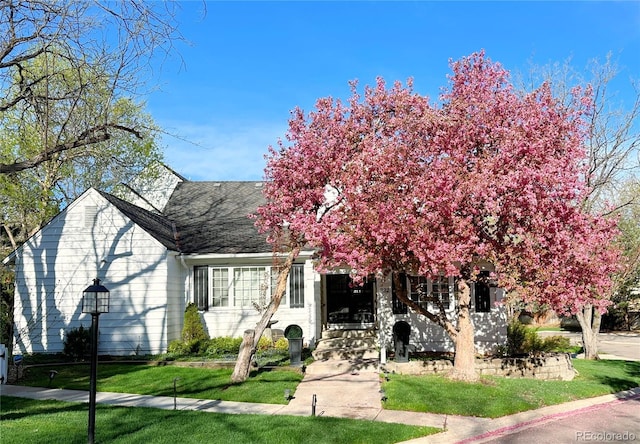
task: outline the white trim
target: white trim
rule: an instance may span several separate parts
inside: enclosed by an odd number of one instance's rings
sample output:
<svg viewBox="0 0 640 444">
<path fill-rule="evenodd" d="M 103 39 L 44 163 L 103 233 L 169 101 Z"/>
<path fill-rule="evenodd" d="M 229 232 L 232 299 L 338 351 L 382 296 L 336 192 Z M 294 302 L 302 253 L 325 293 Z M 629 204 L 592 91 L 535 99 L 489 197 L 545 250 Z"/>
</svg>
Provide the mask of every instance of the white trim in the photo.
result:
<svg viewBox="0 0 640 444">
<path fill-rule="evenodd" d="M 208 260 L 218 260 L 241 259 L 272 259 L 274 255 L 273 252 L 265 252 L 263 253 L 221 253 L 201 254 L 197 253 L 183 254 L 185 260 L 193 261 Z M 299 259 L 303 259 L 310 258 L 313 254 L 312 250 L 301 252 L 298 256 Z M 279 254 L 278 257 L 285 258 L 287 254 Z"/>
</svg>

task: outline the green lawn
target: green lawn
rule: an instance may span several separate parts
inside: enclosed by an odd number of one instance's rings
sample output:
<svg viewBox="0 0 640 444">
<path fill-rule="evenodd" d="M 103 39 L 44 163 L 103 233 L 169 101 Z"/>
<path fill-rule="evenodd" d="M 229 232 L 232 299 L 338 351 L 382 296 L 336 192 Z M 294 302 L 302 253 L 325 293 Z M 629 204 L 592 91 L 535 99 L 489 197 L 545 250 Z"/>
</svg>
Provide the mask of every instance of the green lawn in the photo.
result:
<svg viewBox="0 0 640 444">
<path fill-rule="evenodd" d="M 109 443 L 199 444 L 204 443 L 254 444 L 265 443 L 291 444 L 306 443 L 361 443 L 382 444 L 399 442 L 435 433 L 440 430 L 432 428 L 328 417 L 303 417 L 268 415 L 231 415 L 191 411 L 180 411 L 98 405 L 96 413 L 96 442 Z M 88 412 L 86 404 L 51 401 L 41 401 L 0 396 L 0 435 L 2 444 L 62 444 L 87 443 Z"/>
<path fill-rule="evenodd" d="M 479 383 L 464 383 L 451 381 L 439 376 L 410 376 L 393 374 L 389 375 L 389 381 L 382 384 L 388 399 L 385 403 L 385 408 L 391 409 L 494 418 L 545 406 L 613 393 L 640 386 L 640 362 L 605 360 L 596 361 L 574 360 L 573 364 L 580 374 L 572 381 L 543 381 L 528 379 L 511 379 L 496 377 L 483 377 Z"/>
<path fill-rule="evenodd" d="M 173 378 L 179 378 L 176 382 L 177 396 L 181 397 L 279 404 L 286 404 L 283 391 L 288 388 L 293 393 L 303 376 L 299 371 L 288 369 L 263 370 L 254 372 L 246 382 L 239 384 L 230 384 L 231 368 L 220 369 L 183 367 L 172 365 L 164 365 L 113 363 L 99 363 L 98 368 L 97 390 L 101 391 L 162 396 L 173 396 Z M 89 390 L 89 364 L 76 365 L 31 367 L 26 370 L 24 379 L 20 381 L 21 385 L 83 390 Z M 49 370 L 54 370 L 58 372 L 53 381 L 49 382 Z"/>
<path fill-rule="evenodd" d="M 387 398 L 385 408 L 389 409 L 487 417 L 497 417 L 550 405 L 622 391 L 640 385 L 640 362 L 605 360 L 595 361 L 573 360 L 574 365 L 580 374 L 572 381 L 544 381 L 528 379 L 511 379 L 496 377 L 485 377 L 478 383 L 472 384 L 450 381 L 440 376 L 421 376 L 389 375 L 390 380 L 383 385 Z M 285 403 L 284 390 L 288 389 L 293 393 L 303 375 L 294 370 L 280 369 L 255 372 L 246 382 L 239 384 L 229 384 L 232 369 L 189 368 L 174 366 L 164 366 L 137 364 L 99 364 L 98 390 L 151 395 L 173 396 L 173 378 L 180 378 L 177 382 L 177 395 L 181 397 L 281 404 Z M 89 385 L 87 364 L 56 367 L 58 373 L 50 387 L 87 390 Z M 30 368 L 21 384 L 45 387 L 49 385 L 48 371 L 50 366 Z"/>
</svg>

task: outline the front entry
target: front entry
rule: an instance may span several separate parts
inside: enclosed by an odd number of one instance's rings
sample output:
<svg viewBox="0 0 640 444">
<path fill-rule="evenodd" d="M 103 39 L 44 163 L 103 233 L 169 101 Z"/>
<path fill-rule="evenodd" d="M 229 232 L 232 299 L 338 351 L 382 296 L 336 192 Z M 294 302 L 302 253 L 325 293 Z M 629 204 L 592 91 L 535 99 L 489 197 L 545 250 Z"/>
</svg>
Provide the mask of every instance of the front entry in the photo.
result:
<svg viewBox="0 0 640 444">
<path fill-rule="evenodd" d="M 326 275 L 326 292 L 327 322 L 329 326 L 348 328 L 364 328 L 371 327 L 375 320 L 375 292 L 374 288 L 375 278 L 366 279 L 362 286 L 353 286 L 351 278 L 345 274 L 337 274 L 335 275 Z"/>
</svg>

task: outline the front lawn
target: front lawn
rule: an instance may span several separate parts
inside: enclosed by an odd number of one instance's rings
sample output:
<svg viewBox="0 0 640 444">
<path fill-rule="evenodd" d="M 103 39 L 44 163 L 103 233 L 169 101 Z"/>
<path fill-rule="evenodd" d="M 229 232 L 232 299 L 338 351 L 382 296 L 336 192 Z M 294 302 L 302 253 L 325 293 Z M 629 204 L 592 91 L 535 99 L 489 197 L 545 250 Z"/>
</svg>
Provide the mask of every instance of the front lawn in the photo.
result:
<svg viewBox="0 0 640 444">
<path fill-rule="evenodd" d="M 494 418 L 551 405 L 618 392 L 640 386 L 640 362 L 609 360 L 592 361 L 574 360 L 573 364 L 580 374 L 572 381 L 545 381 L 529 379 L 510 379 L 499 377 L 483 377 L 479 383 L 454 382 L 440 376 L 412 376 L 393 374 L 389 375 L 389 381 L 382 383 L 388 400 L 384 404 L 387 409 Z"/>
<path fill-rule="evenodd" d="M 389 381 L 382 383 L 387 399 L 383 406 L 388 409 L 486 417 L 493 418 L 555 404 L 613 393 L 640 386 L 640 362 L 610 360 L 588 361 L 578 359 L 572 362 L 580 374 L 572 381 L 546 381 L 527 379 L 510 379 L 498 377 L 485 377 L 478 383 L 472 384 L 450 381 L 440 376 L 410 376 L 394 374 L 389 375 Z M 176 377 L 177 396 L 193 398 L 280 404 L 285 404 L 284 390 L 289 389 L 292 394 L 302 378 L 302 374 L 294 370 L 280 368 L 269 371 L 255 371 L 246 382 L 239 384 L 230 384 L 231 369 L 187 368 L 169 365 L 163 366 L 141 364 L 101 363 L 98 368 L 98 391 L 105 391 L 151 395 L 173 396 L 173 381 Z M 69 365 L 57 367 L 33 367 L 27 370 L 26 378 L 19 384 L 49 387 L 49 369 L 56 369 L 58 373 L 51 383 L 50 387 L 83 390 L 89 390 L 89 369 L 87 365 Z"/>
<path fill-rule="evenodd" d="M 134 364 L 120 363 L 99 363 L 98 370 L 97 391 L 163 396 L 173 396 L 174 379 L 176 378 L 176 393 L 178 397 L 278 404 L 286 404 L 283 391 L 288 388 L 292 394 L 303 376 L 300 372 L 292 369 L 279 368 L 271 370 L 254 371 L 246 382 L 238 384 L 230 384 L 231 368 L 222 368 L 182 367 L 174 365 Z M 18 384 L 22 385 L 81 390 L 89 390 L 89 364 L 70 364 L 61 366 L 39 366 L 26 369 L 24 378 Z M 50 383 L 49 377 L 50 369 L 58 372 Z"/>
<path fill-rule="evenodd" d="M 268 415 L 244 415 L 222 414 L 192 411 L 178 411 L 136 407 L 121 407 L 98 405 L 96 413 L 96 442 L 125 444 L 134 443 L 174 444 L 179 443 L 189 444 L 214 443 L 252 444 L 269 443 L 287 444 L 310 443 L 359 443 L 386 444 L 408 440 L 439 432 L 435 428 L 327 417 L 303 417 Z M 0 400 L 0 434 L 3 444 L 64 444 L 87 443 L 87 404 L 23 399 L 3 396 Z"/>
</svg>

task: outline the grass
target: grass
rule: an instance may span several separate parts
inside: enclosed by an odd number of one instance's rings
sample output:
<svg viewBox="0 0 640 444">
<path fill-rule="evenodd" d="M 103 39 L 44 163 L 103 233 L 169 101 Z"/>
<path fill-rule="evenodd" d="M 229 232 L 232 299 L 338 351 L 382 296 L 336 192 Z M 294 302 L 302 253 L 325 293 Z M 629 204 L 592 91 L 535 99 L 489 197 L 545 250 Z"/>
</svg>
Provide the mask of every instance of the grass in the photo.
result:
<svg viewBox="0 0 640 444">
<path fill-rule="evenodd" d="M 383 386 L 388 399 L 385 403 L 385 409 L 401 410 L 494 418 L 546 406 L 613 393 L 640 386 L 640 362 L 605 360 L 596 361 L 574 360 L 574 366 L 580 373 L 573 381 L 544 381 L 529 379 L 511 379 L 496 377 L 483 377 L 479 383 L 465 383 L 451 381 L 439 376 L 412 376 L 391 374 Z"/>
<path fill-rule="evenodd" d="M 112 363 L 99 363 L 98 368 L 97 391 L 163 396 L 173 396 L 173 386 L 174 378 L 179 378 L 176 382 L 176 392 L 179 397 L 279 404 L 286 404 L 283 390 L 288 389 L 293 392 L 303 376 L 299 371 L 288 369 L 281 369 L 254 371 L 246 383 L 230 384 L 231 368 L 196 368 L 167 365 Z M 20 380 L 21 385 L 81 390 L 89 390 L 89 365 L 85 364 L 32 367 L 26 370 L 24 379 Z M 49 382 L 49 370 L 54 370 L 59 373 Z"/>
<path fill-rule="evenodd" d="M 96 442 L 124 444 L 135 443 L 201 443 L 222 442 L 238 444 L 247 443 L 257 444 L 264 443 L 294 444 L 301 443 L 358 443 L 385 444 L 407 440 L 439 432 L 436 428 L 327 417 L 301 417 L 270 415 L 231 415 L 191 411 L 179 411 L 98 405 L 96 415 Z M 87 443 L 87 408 L 85 404 L 0 397 L 0 434 L 3 444 L 58 444 Z"/>
<path fill-rule="evenodd" d="M 612 393 L 640 386 L 640 362 L 609 360 L 592 361 L 574 360 L 574 365 L 580 374 L 572 381 L 545 381 L 529 379 L 511 379 L 496 377 L 483 377 L 479 383 L 471 384 L 451 381 L 439 376 L 425 376 L 389 375 L 390 380 L 383 385 L 387 398 L 385 408 L 389 409 L 484 417 L 493 418 L 550 405 Z M 116 363 L 104 364 L 99 365 L 98 391 L 104 391 L 169 396 L 173 396 L 173 380 L 177 377 L 177 395 L 181 397 L 281 404 L 285 404 L 284 390 L 289 389 L 293 393 L 302 376 L 298 371 L 280 369 L 254 372 L 246 382 L 239 384 L 229 384 L 232 369 L 215 369 Z M 89 390 L 88 365 L 56 366 L 58 372 L 50 387 L 84 390 Z M 21 384 L 49 387 L 48 371 L 52 366 L 30 368 Z"/>
</svg>

